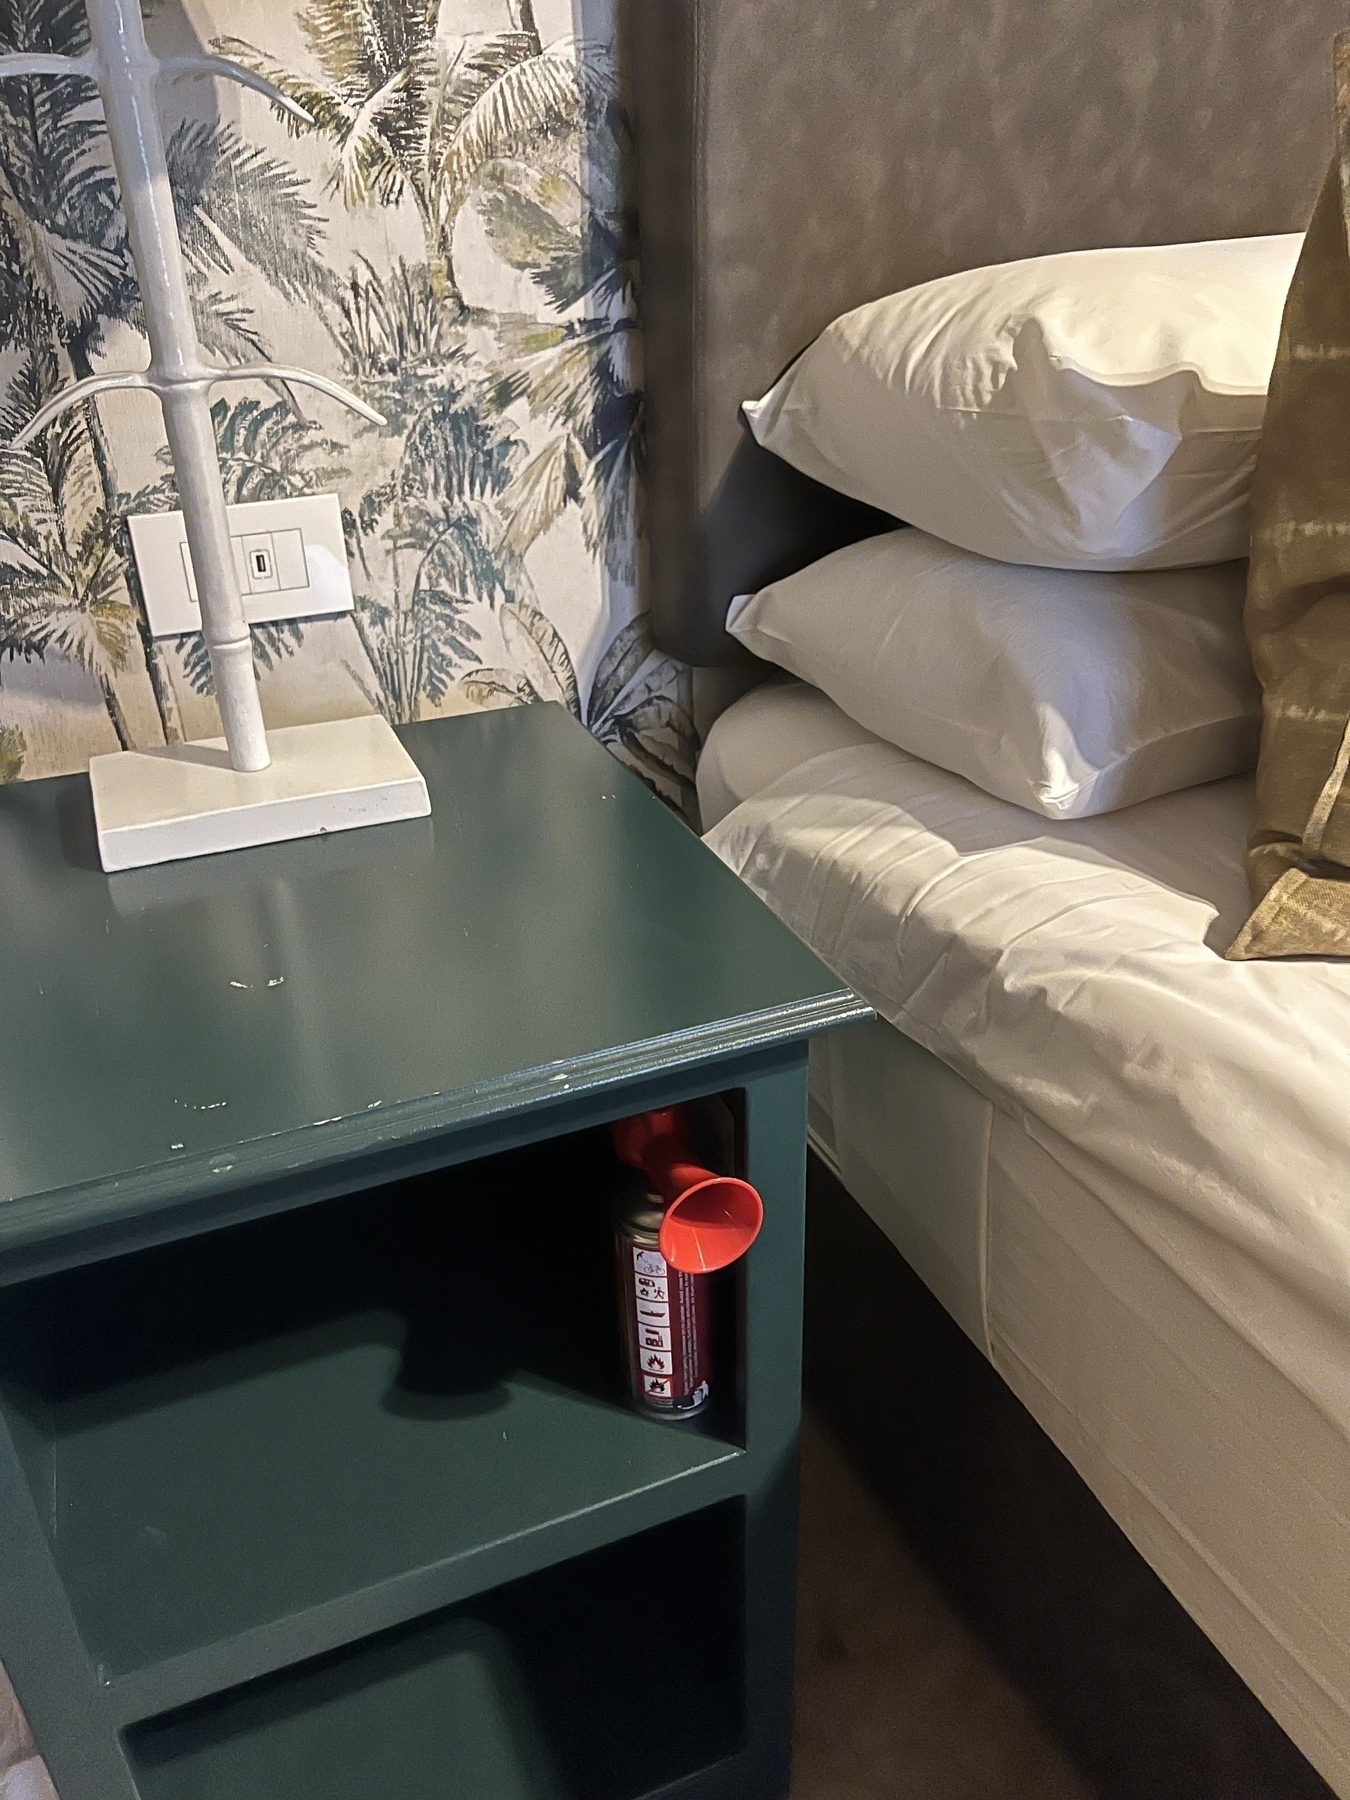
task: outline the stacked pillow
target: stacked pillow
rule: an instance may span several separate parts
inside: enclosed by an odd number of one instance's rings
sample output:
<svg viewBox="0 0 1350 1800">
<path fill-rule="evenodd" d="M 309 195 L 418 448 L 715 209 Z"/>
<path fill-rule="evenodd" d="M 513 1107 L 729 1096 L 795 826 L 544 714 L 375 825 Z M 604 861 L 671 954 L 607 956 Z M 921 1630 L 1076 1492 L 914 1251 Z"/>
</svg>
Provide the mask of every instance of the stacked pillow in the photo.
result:
<svg viewBox="0 0 1350 1800">
<path fill-rule="evenodd" d="M 837 319 L 746 415 L 757 441 L 809 475 L 915 526 L 854 545 L 733 605 L 727 627 L 753 650 L 822 689 L 867 730 L 1050 818 L 1083 817 L 1252 766 L 1260 702 L 1241 629 L 1249 488 L 1282 311 L 1302 237 L 1291 235 L 1214 243 L 1073 253 L 962 273 L 880 300 Z"/>
</svg>

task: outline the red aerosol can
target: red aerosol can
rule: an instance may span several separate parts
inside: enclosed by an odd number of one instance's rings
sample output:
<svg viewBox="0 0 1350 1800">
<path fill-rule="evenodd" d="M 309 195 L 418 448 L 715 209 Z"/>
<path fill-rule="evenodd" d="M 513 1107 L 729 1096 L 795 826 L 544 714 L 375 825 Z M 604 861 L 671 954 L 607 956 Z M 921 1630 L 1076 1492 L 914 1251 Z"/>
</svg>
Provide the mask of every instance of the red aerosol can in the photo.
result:
<svg viewBox="0 0 1350 1800">
<path fill-rule="evenodd" d="M 659 1195 L 638 1193 L 621 1198 L 615 1206 L 616 1269 L 626 1365 L 631 1394 L 641 1408 L 666 1416 L 691 1416 L 707 1405 L 711 1380 L 711 1278 L 673 1269 L 660 1250 L 659 1232 L 666 1208 Z"/>
<path fill-rule="evenodd" d="M 630 1387 L 638 1406 L 666 1417 L 691 1417 L 707 1404 L 711 1389 L 712 1297 L 711 1273 L 734 1262 L 750 1248 L 763 1222 L 763 1206 L 754 1188 L 737 1178 L 718 1175 L 693 1161 L 689 1130 L 678 1109 L 665 1109 L 621 1121 L 613 1127 L 613 1143 L 622 1160 L 644 1172 L 652 1186 L 648 1192 L 620 1197 L 614 1210 L 619 1306 Z"/>
</svg>

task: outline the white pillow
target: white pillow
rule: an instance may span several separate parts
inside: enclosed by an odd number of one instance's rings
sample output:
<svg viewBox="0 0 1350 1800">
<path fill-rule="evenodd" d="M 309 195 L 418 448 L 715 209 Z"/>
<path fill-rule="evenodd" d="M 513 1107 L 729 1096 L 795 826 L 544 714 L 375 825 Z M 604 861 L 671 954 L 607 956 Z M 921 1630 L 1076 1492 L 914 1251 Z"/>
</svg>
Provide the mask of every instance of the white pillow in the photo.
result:
<svg viewBox="0 0 1350 1800">
<path fill-rule="evenodd" d="M 1089 251 L 1039 258 L 949 276 L 860 307 L 831 324 L 763 399 L 744 408 L 757 442 L 817 480 L 965 548 L 1006 561 L 1076 569 L 1162 568 L 1211 563 L 1247 555 L 1249 485 L 1283 307 L 1303 236 L 1293 234 L 1196 244 Z"/>
<path fill-rule="evenodd" d="M 1077 573 L 1010 566 L 958 550 L 918 530 L 904 529 L 855 544 L 732 605 L 727 628 L 748 648 L 822 690 L 855 722 L 904 750 L 965 777 L 989 793 L 1057 820 L 1085 817 L 1250 768 L 1256 761 L 1260 698 L 1241 627 L 1246 565 L 1238 563 L 1173 572 Z"/>
</svg>

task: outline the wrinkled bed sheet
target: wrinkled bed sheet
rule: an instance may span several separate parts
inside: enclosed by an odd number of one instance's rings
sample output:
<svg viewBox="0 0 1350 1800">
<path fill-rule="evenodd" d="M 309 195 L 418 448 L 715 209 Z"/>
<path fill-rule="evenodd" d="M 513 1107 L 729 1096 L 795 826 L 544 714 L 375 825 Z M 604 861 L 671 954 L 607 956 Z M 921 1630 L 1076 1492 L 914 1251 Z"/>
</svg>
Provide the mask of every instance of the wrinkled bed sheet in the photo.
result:
<svg viewBox="0 0 1350 1800">
<path fill-rule="evenodd" d="M 1220 954 L 1248 908 L 1241 858 L 1251 809 L 1247 779 L 1210 784 L 1093 820 L 1051 824 L 815 710 L 830 704 L 808 690 L 797 721 L 803 751 L 827 745 L 737 804 L 707 834 L 712 848 L 890 1022 L 955 1068 L 1023 1128 L 1350 1437 L 1350 965 L 1307 962 L 1228 964 Z"/>
</svg>

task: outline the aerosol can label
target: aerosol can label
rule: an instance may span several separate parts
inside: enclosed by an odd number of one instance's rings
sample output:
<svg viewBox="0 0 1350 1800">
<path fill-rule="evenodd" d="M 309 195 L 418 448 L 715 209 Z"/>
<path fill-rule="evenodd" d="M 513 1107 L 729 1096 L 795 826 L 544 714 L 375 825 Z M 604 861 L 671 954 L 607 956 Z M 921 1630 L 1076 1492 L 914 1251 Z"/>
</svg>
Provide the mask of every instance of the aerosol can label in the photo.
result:
<svg viewBox="0 0 1350 1800">
<path fill-rule="evenodd" d="M 710 1292 L 707 1278 L 670 1269 L 656 1244 L 641 1241 L 621 1228 L 617 1238 L 620 1303 L 630 1386 L 635 1399 L 645 1408 L 665 1414 L 689 1415 L 703 1408 L 709 1396 Z"/>
</svg>

